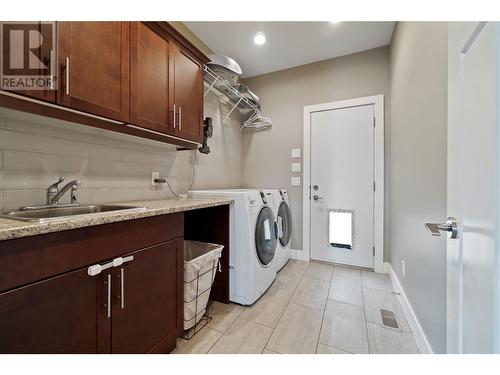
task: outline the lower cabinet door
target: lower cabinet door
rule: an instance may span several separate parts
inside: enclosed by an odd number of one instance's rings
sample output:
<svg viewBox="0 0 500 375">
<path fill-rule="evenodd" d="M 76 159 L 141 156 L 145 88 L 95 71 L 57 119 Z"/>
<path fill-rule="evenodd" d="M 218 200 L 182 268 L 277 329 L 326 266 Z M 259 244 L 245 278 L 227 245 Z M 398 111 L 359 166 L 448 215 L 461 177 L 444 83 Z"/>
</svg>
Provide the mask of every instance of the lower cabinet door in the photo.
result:
<svg viewBox="0 0 500 375">
<path fill-rule="evenodd" d="M 108 286 L 108 274 L 91 277 L 87 274 L 87 267 L 43 281 L 9 291 L 0 294 L 0 353 L 102 353 L 109 352 L 110 319 L 107 314 Z"/>
<path fill-rule="evenodd" d="M 133 256 L 132 260 L 124 262 L 122 266 L 113 268 L 113 282 L 114 296 L 112 308 L 112 330 L 111 349 L 112 353 L 145 353 L 152 352 L 165 353 L 173 350 L 182 325 L 183 287 L 183 239 L 177 239 L 122 256 L 126 261 L 128 257 Z"/>
</svg>

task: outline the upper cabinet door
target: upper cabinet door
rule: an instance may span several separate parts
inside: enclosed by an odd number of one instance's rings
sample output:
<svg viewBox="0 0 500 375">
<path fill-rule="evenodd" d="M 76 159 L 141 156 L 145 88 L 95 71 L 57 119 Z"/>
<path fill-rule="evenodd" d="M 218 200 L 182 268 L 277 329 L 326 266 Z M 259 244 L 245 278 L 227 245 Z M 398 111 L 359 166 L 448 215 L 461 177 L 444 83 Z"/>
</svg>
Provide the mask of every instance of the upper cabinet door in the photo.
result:
<svg viewBox="0 0 500 375">
<path fill-rule="evenodd" d="M 182 325 L 183 289 L 183 239 L 181 238 L 128 254 L 124 258 L 133 255 L 133 259 L 119 267 L 113 268 L 113 282 L 114 296 L 112 308 L 112 326 L 111 353 L 139 353 L 172 351 L 175 347 L 175 342 L 180 333 Z"/>
<path fill-rule="evenodd" d="M 179 137 L 201 143 L 203 136 L 203 66 L 200 62 L 193 58 L 179 46 L 175 46 L 174 63 L 174 80 L 175 124 L 175 135 Z"/>
<path fill-rule="evenodd" d="M 59 22 L 58 27 L 58 34 L 59 88 L 57 102 L 62 105 L 93 114 L 128 123 L 129 115 L 129 22 Z"/>
<path fill-rule="evenodd" d="M 36 37 L 40 47 L 34 50 L 30 50 L 36 57 L 41 62 L 45 65 L 46 69 L 40 69 L 37 75 L 44 76 L 48 74 L 52 75 L 56 74 L 55 70 L 57 65 L 56 58 L 56 46 L 51 46 L 51 43 L 43 43 L 44 40 L 51 40 L 52 34 L 58 32 L 53 28 L 53 24 L 48 23 L 38 22 L 37 27 L 39 33 Z M 54 86 L 54 89 L 40 90 L 18 90 L 12 91 L 13 93 L 30 97 L 48 102 L 55 103 L 56 101 L 56 91 Z"/>
<path fill-rule="evenodd" d="M 164 133 L 172 133 L 171 124 L 173 120 L 173 111 L 171 114 L 172 101 L 171 89 L 169 85 L 172 67 L 171 61 L 172 57 L 172 43 L 159 35 L 141 22 L 133 22 L 130 26 L 130 109 L 130 123 L 142 127 Z"/>
</svg>

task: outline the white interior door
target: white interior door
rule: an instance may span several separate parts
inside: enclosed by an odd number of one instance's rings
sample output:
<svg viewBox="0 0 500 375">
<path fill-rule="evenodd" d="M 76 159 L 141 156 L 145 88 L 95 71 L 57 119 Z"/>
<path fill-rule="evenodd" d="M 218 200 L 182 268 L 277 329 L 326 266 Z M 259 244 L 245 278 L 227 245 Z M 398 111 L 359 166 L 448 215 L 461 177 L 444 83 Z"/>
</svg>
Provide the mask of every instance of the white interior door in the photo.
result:
<svg viewBox="0 0 500 375">
<path fill-rule="evenodd" d="M 449 97 L 448 140 L 448 216 L 456 216 L 458 225 L 458 239 L 449 238 L 447 244 L 447 319 L 447 351 L 451 353 L 488 353 L 499 352 L 498 332 L 500 315 L 498 311 L 498 285 L 497 276 L 499 267 L 498 252 L 498 218 L 499 191 L 498 154 L 499 150 L 498 117 L 499 103 L 498 88 L 499 54 L 498 23 L 449 23 Z"/>
<path fill-rule="evenodd" d="M 374 254 L 373 250 L 374 242 L 374 105 L 363 105 L 315 112 L 311 113 L 310 134 L 311 201 L 310 208 L 311 258 L 314 259 L 362 267 L 373 268 Z"/>
</svg>

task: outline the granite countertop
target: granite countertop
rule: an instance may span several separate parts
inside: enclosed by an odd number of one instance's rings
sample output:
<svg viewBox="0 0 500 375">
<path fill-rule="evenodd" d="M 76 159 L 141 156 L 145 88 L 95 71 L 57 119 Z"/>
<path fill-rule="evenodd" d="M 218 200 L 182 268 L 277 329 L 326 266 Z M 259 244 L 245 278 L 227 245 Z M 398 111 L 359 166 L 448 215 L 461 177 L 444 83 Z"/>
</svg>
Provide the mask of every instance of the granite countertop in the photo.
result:
<svg viewBox="0 0 500 375">
<path fill-rule="evenodd" d="M 41 223 L 35 222 L 25 222 L 0 218 L 0 241 L 55 232 L 123 221 L 148 217 L 204 208 L 223 205 L 234 203 L 233 199 L 223 198 L 182 198 L 180 199 L 172 199 L 140 201 L 113 202 L 107 204 L 114 204 L 146 207 L 142 209 L 136 209 L 80 215 L 56 219 Z"/>
</svg>

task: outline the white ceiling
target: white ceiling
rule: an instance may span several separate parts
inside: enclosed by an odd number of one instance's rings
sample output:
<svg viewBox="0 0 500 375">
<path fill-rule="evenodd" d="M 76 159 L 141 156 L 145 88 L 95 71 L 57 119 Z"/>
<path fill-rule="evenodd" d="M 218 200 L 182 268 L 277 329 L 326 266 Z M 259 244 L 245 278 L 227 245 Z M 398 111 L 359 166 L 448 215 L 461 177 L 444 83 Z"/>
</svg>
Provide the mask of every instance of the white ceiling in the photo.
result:
<svg viewBox="0 0 500 375">
<path fill-rule="evenodd" d="M 335 24 L 328 22 L 184 22 L 188 28 L 192 31 L 211 49 L 216 53 L 227 55 L 235 59 L 243 69 L 243 77 L 249 77 L 276 71 L 309 63 L 354 53 L 389 44 L 394 26 L 394 22 L 343 22 Z M 265 33 L 267 41 L 264 45 L 255 45 L 253 41 L 254 35 L 259 31 Z"/>
</svg>

